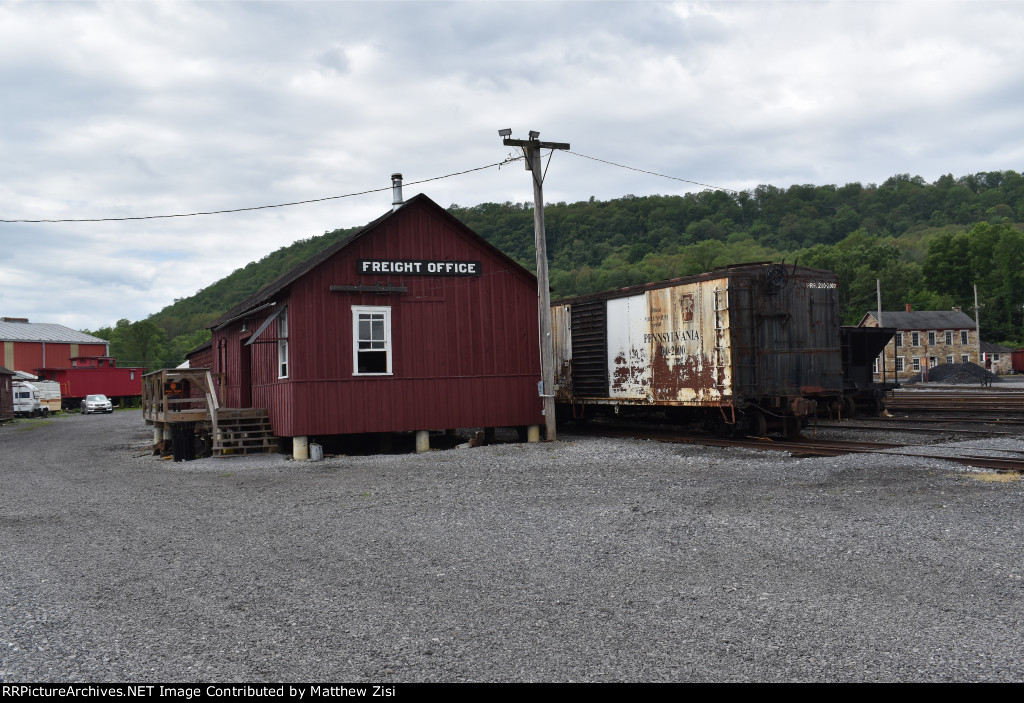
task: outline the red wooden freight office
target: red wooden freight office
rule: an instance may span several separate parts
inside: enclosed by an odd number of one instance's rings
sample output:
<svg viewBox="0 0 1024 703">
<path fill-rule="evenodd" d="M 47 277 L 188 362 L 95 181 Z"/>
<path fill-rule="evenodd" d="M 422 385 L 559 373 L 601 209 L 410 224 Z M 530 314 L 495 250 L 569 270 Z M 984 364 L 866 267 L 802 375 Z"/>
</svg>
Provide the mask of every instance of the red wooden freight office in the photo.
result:
<svg viewBox="0 0 1024 703">
<path fill-rule="evenodd" d="M 212 368 L 224 376 L 221 405 L 234 408 L 267 408 L 274 435 L 293 438 L 293 456 L 304 459 L 309 441 L 321 436 L 363 433 L 416 432 L 417 451 L 426 449 L 429 431 L 471 427 L 534 427 L 542 423 L 541 411 L 536 278 L 423 194 L 401 203 L 400 177 L 397 173 L 394 209 L 356 233 L 307 260 L 232 309 L 212 324 Z"/>
</svg>

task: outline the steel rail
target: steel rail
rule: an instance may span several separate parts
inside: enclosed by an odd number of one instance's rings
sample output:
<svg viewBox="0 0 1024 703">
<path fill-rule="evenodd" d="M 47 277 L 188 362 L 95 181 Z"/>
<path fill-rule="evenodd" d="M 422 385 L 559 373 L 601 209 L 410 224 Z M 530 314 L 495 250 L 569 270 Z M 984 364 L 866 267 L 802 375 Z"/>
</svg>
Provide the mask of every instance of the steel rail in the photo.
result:
<svg viewBox="0 0 1024 703">
<path fill-rule="evenodd" d="M 795 456 L 839 456 L 847 454 L 868 454 L 872 453 L 949 461 L 968 466 L 1003 471 L 1024 472 L 1024 457 L 1011 459 L 1005 457 L 979 456 L 972 457 L 928 454 L 909 451 L 896 451 L 907 446 L 893 443 L 829 441 L 806 439 L 802 441 L 775 441 L 768 438 L 752 439 L 712 437 L 638 428 L 586 427 L 573 427 L 570 433 L 598 436 L 632 438 L 724 448 L 746 448 L 770 451 L 786 451 Z"/>
</svg>

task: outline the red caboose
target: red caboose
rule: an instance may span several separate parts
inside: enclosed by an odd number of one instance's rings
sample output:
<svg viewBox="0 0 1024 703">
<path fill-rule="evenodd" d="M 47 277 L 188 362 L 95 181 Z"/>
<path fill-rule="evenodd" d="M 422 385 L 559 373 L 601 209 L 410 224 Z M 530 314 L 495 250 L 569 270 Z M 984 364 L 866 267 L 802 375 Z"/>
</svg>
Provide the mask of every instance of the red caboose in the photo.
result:
<svg viewBox="0 0 1024 703">
<path fill-rule="evenodd" d="M 35 369 L 41 380 L 51 380 L 60 383 L 62 402 L 62 406 L 66 409 L 78 406 L 81 400 L 90 394 L 103 394 L 109 397 L 115 405 L 125 402 L 131 402 L 140 397 L 142 392 L 142 377 L 144 369 L 140 367 L 117 367 L 115 358 L 108 356 L 85 357 L 79 356 L 70 358 L 71 367 Z"/>
</svg>

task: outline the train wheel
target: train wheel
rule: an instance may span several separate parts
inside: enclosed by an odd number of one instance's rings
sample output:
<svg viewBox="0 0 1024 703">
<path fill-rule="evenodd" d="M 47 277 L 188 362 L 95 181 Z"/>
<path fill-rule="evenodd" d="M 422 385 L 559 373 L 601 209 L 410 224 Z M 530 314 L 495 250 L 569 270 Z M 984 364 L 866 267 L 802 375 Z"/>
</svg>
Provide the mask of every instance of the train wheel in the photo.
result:
<svg viewBox="0 0 1024 703">
<path fill-rule="evenodd" d="M 792 416 L 786 416 L 784 419 L 784 428 L 786 439 L 790 441 L 794 441 L 801 438 L 801 426 L 799 418 Z"/>
<path fill-rule="evenodd" d="M 857 407 L 853 396 L 849 395 L 843 397 L 842 404 L 842 414 L 844 419 L 853 419 L 857 413 Z"/>
<path fill-rule="evenodd" d="M 767 423 L 764 415 L 759 409 L 754 409 L 747 412 L 748 422 L 748 435 L 755 437 L 765 437 L 767 430 Z"/>
</svg>

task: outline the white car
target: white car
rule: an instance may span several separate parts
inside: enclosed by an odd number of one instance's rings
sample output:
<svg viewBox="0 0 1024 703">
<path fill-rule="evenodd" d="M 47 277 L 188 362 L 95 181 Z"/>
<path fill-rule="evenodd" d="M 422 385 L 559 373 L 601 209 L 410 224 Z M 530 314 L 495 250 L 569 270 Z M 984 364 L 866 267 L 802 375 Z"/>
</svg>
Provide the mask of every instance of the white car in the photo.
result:
<svg viewBox="0 0 1024 703">
<path fill-rule="evenodd" d="M 81 414 L 89 414 L 94 412 L 113 413 L 112 403 L 108 397 L 102 394 L 93 394 L 87 396 L 81 403 Z"/>
</svg>

